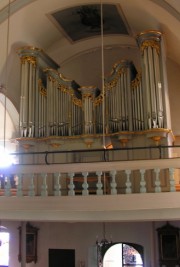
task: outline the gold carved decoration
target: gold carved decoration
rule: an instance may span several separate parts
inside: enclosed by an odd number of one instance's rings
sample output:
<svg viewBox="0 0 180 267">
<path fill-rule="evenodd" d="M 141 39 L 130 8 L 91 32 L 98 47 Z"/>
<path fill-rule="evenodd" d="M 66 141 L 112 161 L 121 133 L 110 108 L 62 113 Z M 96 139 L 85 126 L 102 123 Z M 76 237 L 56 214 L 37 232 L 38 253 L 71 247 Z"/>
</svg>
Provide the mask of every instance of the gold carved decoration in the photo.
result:
<svg viewBox="0 0 180 267">
<path fill-rule="evenodd" d="M 117 73 L 112 81 L 105 83 L 105 90 L 111 90 L 116 86 L 120 76 L 123 74 L 127 73 L 127 69 L 125 68 L 121 68 L 121 69 L 117 71 Z"/>
<path fill-rule="evenodd" d="M 82 95 L 83 99 L 88 98 L 92 100 L 93 98 L 93 97 L 92 93 L 85 93 L 87 94 L 83 93 Z"/>
<path fill-rule="evenodd" d="M 162 138 L 165 138 L 162 136 L 154 136 L 150 137 L 154 142 L 156 146 L 159 146 Z"/>
<path fill-rule="evenodd" d="M 46 97 L 47 96 L 47 92 L 46 87 L 45 89 L 42 83 L 42 80 L 40 79 L 39 78 L 38 83 L 39 91 L 41 95 Z"/>
<path fill-rule="evenodd" d="M 77 98 L 74 93 L 73 89 L 68 87 L 69 86 L 64 85 L 59 83 L 57 87 L 57 89 L 66 94 L 67 94 L 72 97 L 72 103 L 80 107 L 82 107 L 82 100 Z M 55 78 L 50 75 L 48 77 L 49 81 L 54 82 L 52 83 L 58 82 Z"/>
<path fill-rule="evenodd" d="M 101 104 L 102 104 L 102 103 L 104 99 L 103 93 L 102 92 L 99 96 L 94 99 L 94 101 L 93 101 L 95 106 L 97 106 Z M 104 93 L 104 95 L 105 95 L 105 94 Z"/>
<path fill-rule="evenodd" d="M 70 82 L 73 81 L 65 77 L 62 73 L 58 73 L 60 78 L 64 81 L 66 82 Z"/>
<path fill-rule="evenodd" d="M 155 48 L 158 55 L 159 53 L 160 55 L 160 46 L 159 42 L 158 42 L 154 40 L 147 40 L 143 42 L 141 46 L 141 52 L 144 53 L 144 50 L 148 48 L 148 47 Z"/>
<path fill-rule="evenodd" d="M 133 90 L 134 89 L 138 87 L 139 87 L 140 83 L 141 84 L 142 75 L 143 74 L 139 73 L 135 76 L 137 77 L 131 82 L 131 86 Z"/>
<path fill-rule="evenodd" d="M 77 106 L 82 107 L 82 103 L 81 99 L 76 98 L 78 97 L 73 96 L 72 99 L 72 103 L 76 105 Z"/>
<path fill-rule="evenodd" d="M 48 77 L 49 81 L 51 81 L 53 84 L 56 80 L 56 79 L 49 75 Z"/>
<path fill-rule="evenodd" d="M 31 64 L 35 67 L 36 65 L 36 61 L 37 63 L 36 58 L 37 57 L 31 56 L 25 56 L 21 57 L 21 64 L 25 64 L 25 62 L 27 62 Z"/>
</svg>

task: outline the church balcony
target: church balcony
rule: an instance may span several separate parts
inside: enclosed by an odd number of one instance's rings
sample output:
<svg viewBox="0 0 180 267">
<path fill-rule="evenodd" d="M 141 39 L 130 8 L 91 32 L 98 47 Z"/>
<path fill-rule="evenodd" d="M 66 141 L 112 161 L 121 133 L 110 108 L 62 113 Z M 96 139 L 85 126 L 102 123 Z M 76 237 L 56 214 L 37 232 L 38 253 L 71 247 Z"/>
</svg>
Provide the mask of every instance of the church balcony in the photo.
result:
<svg viewBox="0 0 180 267">
<path fill-rule="evenodd" d="M 112 221 L 163 220 L 174 220 L 179 219 L 178 211 L 180 207 L 180 195 L 178 191 L 180 158 L 176 158 L 125 160 L 111 160 L 111 156 L 105 161 L 60 163 L 52 164 L 50 161 L 49 155 L 45 154 L 45 163 L 37 164 L 31 162 L 27 163 L 11 165 L 9 168 L 0 168 L 1 178 L 0 201 L 0 215 L 2 220 L 24 220 L 29 221 L 33 220 L 54 221 Z M 105 151 L 98 151 L 98 153 L 103 152 L 103 156 Z"/>
</svg>

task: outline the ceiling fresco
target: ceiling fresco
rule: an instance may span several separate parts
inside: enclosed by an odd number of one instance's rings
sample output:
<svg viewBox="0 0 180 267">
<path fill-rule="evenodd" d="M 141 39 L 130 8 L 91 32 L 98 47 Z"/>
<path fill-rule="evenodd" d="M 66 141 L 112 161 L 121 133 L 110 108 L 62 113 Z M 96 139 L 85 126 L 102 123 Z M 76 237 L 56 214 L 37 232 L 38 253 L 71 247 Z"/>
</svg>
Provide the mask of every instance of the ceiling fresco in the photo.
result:
<svg viewBox="0 0 180 267">
<path fill-rule="evenodd" d="M 115 5 L 104 4 L 102 10 L 100 5 L 96 5 L 88 5 L 78 6 L 55 12 L 51 14 L 51 16 L 55 22 L 59 29 L 63 31 L 67 37 L 69 39 L 73 42 L 84 39 L 99 35 L 101 34 L 101 25 L 103 25 L 103 31 L 104 35 L 111 34 L 116 34 L 129 35 L 129 28 L 122 13 L 121 12 L 120 8 Z"/>
</svg>

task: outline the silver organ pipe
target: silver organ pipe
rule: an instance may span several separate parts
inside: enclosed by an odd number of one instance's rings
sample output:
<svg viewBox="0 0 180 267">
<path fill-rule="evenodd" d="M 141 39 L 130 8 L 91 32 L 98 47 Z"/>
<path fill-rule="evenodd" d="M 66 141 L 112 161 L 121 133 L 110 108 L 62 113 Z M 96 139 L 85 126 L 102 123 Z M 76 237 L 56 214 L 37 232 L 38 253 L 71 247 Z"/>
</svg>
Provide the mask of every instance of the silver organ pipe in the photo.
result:
<svg viewBox="0 0 180 267">
<path fill-rule="evenodd" d="M 80 135 L 82 132 L 82 101 L 76 97 L 74 95 L 72 98 L 72 106 L 71 104 L 72 110 L 72 118 L 71 122 L 72 128 L 72 135 Z"/>
<path fill-rule="evenodd" d="M 79 97 L 79 92 L 76 92 L 72 85 L 72 81 L 66 80 L 62 75 L 55 71 L 51 69 L 46 69 L 46 73 L 48 77 L 47 84 L 47 90 L 48 116 L 48 124 L 50 127 L 50 131 L 49 129 L 51 135 L 60 136 L 70 136 L 76 134 L 81 134 L 80 128 L 82 128 L 81 124 L 82 124 L 82 102 L 80 98 L 76 97 L 76 93 Z"/>
<path fill-rule="evenodd" d="M 34 137 L 34 130 L 35 124 L 34 119 L 34 96 L 35 92 L 36 66 L 36 58 L 32 56 L 24 56 L 22 57 L 21 58 L 21 87 L 22 85 L 20 104 L 20 128 L 21 136 L 24 137 Z"/>
<path fill-rule="evenodd" d="M 131 88 L 130 90 L 131 79 L 130 77 L 131 71 L 128 70 L 131 68 L 132 63 L 128 61 L 121 61 L 120 63 L 115 65 L 112 72 L 111 71 L 111 76 L 106 79 L 105 84 L 105 89 L 108 95 L 108 98 L 106 98 L 108 102 L 106 106 L 108 107 L 108 123 L 109 132 L 113 133 L 115 132 L 124 131 L 128 131 L 129 129 L 129 118 L 131 118 L 131 101 L 129 101 L 129 97 L 131 100 Z"/>
<path fill-rule="evenodd" d="M 53 134 L 53 116 L 52 111 L 53 107 L 52 103 L 53 105 L 53 99 L 52 101 L 53 97 L 52 93 L 53 91 L 53 79 L 50 77 L 48 77 L 47 82 L 47 122 L 48 136 L 52 136 Z"/>
<path fill-rule="evenodd" d="M 82 94 L 82 104 L 84 117 L 83 124 L 83 134 L 93 134 L 95 133 L 95 129 L 94 124 L 95 126 L 94 115 L 94 99 L 96 94 L 97 88 L 93 87 L 80 87 L 79 90 Z"/>
<path fill-rule="evenodd" d="M 136 78 L 132 81 L 131 85 L 132 89 L 132 108 L 133 126 L 133 130 L 138 131 L 144 130 L 144 118 L 143 114 L 144 114 L 142 91 L 142 85 L 141 74 L 137 74 Z"/>
<path fill-rule="evenodd" d="M 103 93 L 100 93 L 99 96 L 97 96 L 94 100 L 94 114 L 95 128 L 95 132 L 99 134 L 99 133 L 103 133 L 103 102 L 104 96 L 103 98 Z M 107 94 L 104 95 L 107 97 Z M 106 108 L 105 109 L 106 111 Z"/>
<path fill-rule="evenodd" d="M 42 112 L 42 92 L 41 85 L 42 87 L 41 82 L 40 80 L 39 83 L 39 96 L 38 101 L 39 99 L 38 106 L 38 116 L 39 120 L 37 121 L 39 121 L 38 130 L 39 130 L 38 137 L 39 137 L 43 136 L 42 131 L 43 124 L 42 119 L 42 115 L 43 117 Z"/>
<path fill-rule="evenodd" d="M 24 97 L 25 81 L 25 77 L 22 75 L 21 76 L 21 89 L 20 104 L 20 119 L 19 123 L 20 131 L 20 136 L 23 137 L 24 135 L 23 131 L 24 125 L 24 112 L 23 112 L 25 107 L 24 106 L 25 102 L 24 104 Z M 25 70 L 25 64 L 21 64 L 21 74 L 22 74 L 25 72 L 24 68 Z M 22 60 L 21 61 L 22 63 Z"/>
<path fill-rule="evenodd" d="M 28 82 L 29 74 L 28 76 L 29 66 L 29 62 L 27 61 L 25 61 L 25 71 L 24 75 L 25 79 L 24 84 L 24 93 L 22 97 L 23 97 L 23 103 L 24 101 L 23 108 L 23 120 L 24 136 L 27 137 L 28 135 Z"/>
<path fill-rule="evenodd" d="M 38 101 L 39 99 L 38 108 L 39 106 L 38 113 L 39 120 L 38 131 L 38 137 L 42 137 L 46 136 L 46 130 L 47 114 L 47 92 L 43 85 L 41 80 L 39 80 L 39 94 Z"/>
<path fill-rule="evenodd" d="M 147 104 L 145 113 L 147 114 L 147 119 L 146 125 L 150 128 L 162 128 L 164 124 L 164 115 L 162 87 L 163 82 L 163 78 L 161 74 L 161 70 L 162 68 L 160 60 L 161 48 L 161 33 L 157 31 L 151 31 L 145 32 L 140 33 L 137 37 L 137 41 L 140 47 L 141 51 L 142 66 L 145 67 L 142 69 L 145 88 L 144 89 L 145 100 Z"/>
</svg>

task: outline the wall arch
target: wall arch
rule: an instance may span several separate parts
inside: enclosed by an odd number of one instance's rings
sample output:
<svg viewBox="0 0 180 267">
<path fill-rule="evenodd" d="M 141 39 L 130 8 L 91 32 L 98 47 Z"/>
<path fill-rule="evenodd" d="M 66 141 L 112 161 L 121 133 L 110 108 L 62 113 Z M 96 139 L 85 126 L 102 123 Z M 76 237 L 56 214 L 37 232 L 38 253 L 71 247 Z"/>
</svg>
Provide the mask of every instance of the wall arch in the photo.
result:
<svg viewBox="0 0 180 267">
<path fill-rule="evenodd" d="M 104 249 L 102 246 L 102 252 L 101 250 L 102 256 L 102 262 L 100 261 L 99 263 L 99 267 L 103 266 L 104 267 L 117 267 L 115 266 L 123 267 L 131 265 L 132 266 L 137 267 L 144 266 L 144 255 L 143 248 L 141 245 L 132 243 L 111 243 L 113 244 L 104 245 Z"/>
<path fill-rule="evenodd" d="M 7 228 L 3 226 L 0 226 L 0 266 L 6 267 L 4 266 L 9 266 L 9 247 L 10 233 L 9 233 Z"/>
<path fill-rule="evenodd" d="M 15 107 L 9 98 L 8 98 L 2 93 L 0 93 L 0 121 L 1 125 L 0 132 L 0 145 L 1 147 L 4 146 L 4 142 L 5 140 L 6 149 L 9 151 L 14 151 L 15 149 L 15 145 L 10 142 L 11 139 L 15 138 L 18 131 L 19 123 L 19 115 Z"/>
</svg>

